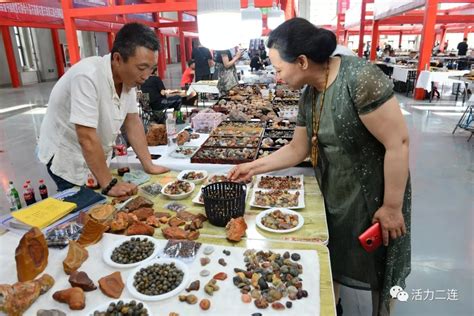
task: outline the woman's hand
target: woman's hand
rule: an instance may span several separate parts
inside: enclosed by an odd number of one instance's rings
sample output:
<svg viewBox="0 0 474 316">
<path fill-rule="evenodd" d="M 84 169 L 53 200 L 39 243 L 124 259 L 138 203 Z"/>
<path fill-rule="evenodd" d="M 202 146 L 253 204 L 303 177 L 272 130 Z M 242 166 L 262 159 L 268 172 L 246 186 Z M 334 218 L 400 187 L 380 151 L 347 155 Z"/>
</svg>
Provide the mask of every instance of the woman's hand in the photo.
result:
<svg viewBox="0 0 474 316">
<path fill-rule="evenodd" d="M 245 163 L 237 165 L 230 170 L 227 176 L 230 180 L 238 182 L 246 182 L 252 179 L 253 176 L 255 172 L 252 162 L 248 162 L 250 163 Z"/>
<path fill-rule="evenodd" d="M 379 222 L 381 226 L 382 232 L 383 242 L 384 246 L 388 246 L 390 237 L 393 241 L 394 240 L 406 234 L 406 228 L 402 212 L 400 208 L 392 208 L 382 205 L 375 213 L 371 223 Z"/>
</svg>

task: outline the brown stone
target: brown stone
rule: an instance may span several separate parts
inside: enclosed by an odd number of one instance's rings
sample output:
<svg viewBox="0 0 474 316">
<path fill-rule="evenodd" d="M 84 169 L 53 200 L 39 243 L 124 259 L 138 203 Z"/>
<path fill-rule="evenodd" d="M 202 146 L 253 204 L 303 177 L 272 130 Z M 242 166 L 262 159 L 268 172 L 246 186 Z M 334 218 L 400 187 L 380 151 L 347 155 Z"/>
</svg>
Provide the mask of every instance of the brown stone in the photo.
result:
<svg viewBox="0 0 474 316">
<path fill-rule="evenodd" d="M 191 135 L 188 131 L 184 130 L 179 133 L 178 134 L 176 140 L 178 145 L 180 146 L 189 141 L 190 141 L 191 137 Z"/>
<path fill-rule="evenodd" d="M 154 212 L 153 208 L 143 207 L 145 208 L 140 208 L 136 210 L 133 211 L 133 214 L 136 215 L 139 221 L 143 221 L 147 219 L 150 216 L 154 214 Z"/>
<path fill-rule="evenodd" d="M 131 212 L 138 209 L 143 208 L 149 208 L 153 206 L 153 202 L 149 199 L 145 197 L 141 196 L 138 196 L 126 204 L 125 209 Z"/>
<path fill-rule="evenodd" d="M 184 210 L 182 211 L 177 212 L 177 216 L 178 218 L 184 220 L 182 221 L 188 222 L 194 220 L 196 217 L 197 216 L 187 211 Z"/>
<path fill-rule="evenodd" d="M 114 212 L 115 212 L 115 208 L 113 205 L 109 204 L 104 204 L 106 205 L 101 205 L 92 207 L 88 212 L 91 218 L 94 219 L 100 223 L 102 223 L 106 221 L 110 218 L 111 218 Z"/>
<path fill-rule="evenodd" d="M 204 214 L 200 213 L 196 215 L 196 219 L 200 220 L 202 223 L 206 221 L 207 221 L 207 216 Z"/>
<path fill-rule="evenodd" d="M 70 239 L 67 256 L 63 262 L 63 266 L 65 273 L 69 275 L 72 272 L 77 270 L 88 257 L 88 252 L 85 248 L 75 241 L 71 240 Z"/>
<path fill-rule="evenodd" d="M 160 226 L 160 222 L 158 218 L 154 215 L 152 215 L 148 217 L 145 222 L 146 222 L 146 224 L 156 228 L 159 228 Z"/>
<path fill-rule="evenodd" d="M 105 225 L 100 223 L 93 219 L 92 219 L 88 221 L 87 222 L 85 226 L 84 226 L 81 234 L 77 242 L 81 245 L 85 247 L 97 243 L 102 238 L 103 234 L 108 228 L 109 227 Z"/>
<path fill-rule="evenodd" d="M 272 303 L 271 307 L 276 310 L 284 310 L 286 309 L 284 305 L 282 303 L 278 302 L 273 302 L 275 303 Z"/>
<path fill-rule="evenodd" d="M 228 240 L 237 242 L 240 241 L 245 234 L 246 228 L 247 230 L 247 225 L 243 217 L 237 217 L 239 218 L 231 219 L 226 226 L 226 232 L 227 238 Z"/>
<path fill-rule="evenodd" d="M 15 251 L 15 256 L 18 280 L 21 282 L 35 279 L 41 272 L 43 272 L 47 265 L 49 252 L 45 238 L 43 234 L 38 228 L 34 227 L 24 234 L 19 243 Z"/>
<path fill-rule="evenodd" d="M 167 144 L 167 137 L 166 126 L 163 124 L 152 124 L 148 127 L 148 131 L 146 135 L 148 146 L 152 146 L 165 145 Z"/>
<path fill-rule="evenodd" d="M 173 216 L 170 213 L 166 212 L 155 212 L 154 215 L 159 218 L 162 219 L 160 218 L 166 217 L 164 218 L 169 218 Z"/>
<path fill-rule="evenodd" d="M 168 220 L 168 225 L 174 227 L 176 227 L 181 226 L 185 224 L 185 221 L 181 219 L 176 217 L 173 217 Z"/>
<path fill-rule="evenodd" d="M 217 274 L 213 276 L 213 279 L 222 281 L 227 279 L 227 274 L 224 272 L 221 272 L 217 273 Z"/>
<path fill-rule="evenodd" d="M 200 282 L 201 281 L 197 280 L 192 282 L 191 283 L 187 289 L 186 287 L 186 291 L 189 292 L 194 291 L 198 291 L 200 287 Z"/>
<path fill-rule="evenodd" d="M 68 304 L 69 308 L 72 310 L 80 310 L 84 309 L 85 305 L 85 296 L 84 292 L 81 288 L 77 287 L 72 287 L 74 288 L 71 288 L 55 292 L 53 295 L 53 299 L 59 302 Z"/>
<path fill-rule="evenodd" d="M 167 239 L 179 239 L 177 240 L 187 239 L 188 233 L 184 230 L 178 227 L 165 227 L 167 228 L 162 228 L 162 232 L 164 237 Z"/>
<path fill-rule="evenodd" d="M 35 302 L 38 297 L 48 291 L 54 284 L 54 280 L 49 274 L 43 274 L 39 279 L 22 282 L 18 282 L 12 285 L 6 284 L 0 284 L 0 311 L 12 316 L 20 316 Z"/>
<path fill-rule="evenodd" d="M 153 236 L 155 229 L 151 226 L 141 222 L 135 222 L 135 223 L 128 227 L 126 231 L 126 235 L 130 236 L 131 235 L 144 235 Z"/>
<path fill-rule="evenodd" d="M 88 276 L 86 272 L 81 271 L 81 272 L 77 271 L 73 271 L 70 276 L 69 279 L 69 283 L 70 283 L 72 287 L 78 287 L 84 290 L 85 291 L 92 291 L 97 289 L 97 288 L 93 282 Z"/>
<path fill-rule="evenodd" d="M 126 195 L 125 196 L 117 197 L 113 198 L 112 203 L 114 205 L 116 205 L 124 202 L 130 198 L 130 196 Z"/>
<path fill-rule="evenodd" d="M 203 310 L 207 310 L 209 309 L 211 304 L 210 300 L 206 299 L 202 299 L 199 304 L 200 308 Z"/>
<path fill-rule="evenodd" d="M 262 297 L 260 298 L 255 300 L 254 303 L 257 308 L 262 309 L 266 309 L 269 305 L 269 303 Z"/>
<path fill-rule="evenodd" d="M 199 238 L 200 234 L 200 232 L 198 231 L 192 231 L 187 234 L 187 239 L 190 240 L 197 240 Z"/>
<path fill-rule="evenodd" d="M 117 271 L 100 279 L 99 280 L 99 286 L 102 292 L 106 295 L 110 297 L 118 299 L 121 295 L 122 292 L 124 288 L 124 284 L 122 280 L 121 273 Z"/>
<path fill-rule="evenodd" d="M 127 213 L 123 212 L 120 212 L 116 214 L 115 218 L 111 221 L 110 226 L 111 233 L 112 232 L 119 232 L 125 230 L 128 226 L 128 218 Z"/>
</svg>

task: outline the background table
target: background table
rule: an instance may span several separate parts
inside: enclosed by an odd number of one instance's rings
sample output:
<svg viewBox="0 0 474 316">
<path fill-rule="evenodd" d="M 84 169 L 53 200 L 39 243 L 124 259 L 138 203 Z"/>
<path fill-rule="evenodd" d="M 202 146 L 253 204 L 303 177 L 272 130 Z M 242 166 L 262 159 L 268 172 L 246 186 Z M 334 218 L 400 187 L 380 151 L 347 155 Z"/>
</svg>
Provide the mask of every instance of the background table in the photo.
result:
<svg viewBox="0 0 474 316">
<path fill-rule="evenodd" d="M 180 171 L 188 169 L 198 170 L 205 170 L 211 173 L 226 173 L 235 165 L 227 164 L 215 164 L 191 163 L 190 158 L 174 158 L 169 155 L 169 149 L 167 145 L 161 146 L 149 146 L 149 150 L 151 154 L 158 154 L 162 156 L 159 159 L 153 160 L 153 164 L 163 166 L 175 171 Z M 286 175 L 293 175 L 302 174 L 310 176 L 314 175 L 314 171 L 313 168 L 303 167 L 293 167 L 284 170 L 272 172 L 271 174 Z M 128 159 L 131 169 L 143 169 L 140 162 L 131 148 L 129 148 L 128 155 Z M 210 134 L 200 134 L 199 139 L 194 139 L 184 145 L 185 146 L 194 146 L 199 147 L 206 141 Z M 118 167 L 117 161 L 115 158 L 111 160 L 110 168 L 114 169 Z"/>
<path fill-rule="evenodd" d="M 461 76 L 470 72 L 466 70 L 467 71 L 422 71 L 419 76 L 416 84 L 416 88 L 421 88 L 430 92 L 432 91 L 433 85 L 434 82 L 441 83 L 464 83 L 458 80 L 454 80 L 449 78 L 451 76 Z"/>
</svg>

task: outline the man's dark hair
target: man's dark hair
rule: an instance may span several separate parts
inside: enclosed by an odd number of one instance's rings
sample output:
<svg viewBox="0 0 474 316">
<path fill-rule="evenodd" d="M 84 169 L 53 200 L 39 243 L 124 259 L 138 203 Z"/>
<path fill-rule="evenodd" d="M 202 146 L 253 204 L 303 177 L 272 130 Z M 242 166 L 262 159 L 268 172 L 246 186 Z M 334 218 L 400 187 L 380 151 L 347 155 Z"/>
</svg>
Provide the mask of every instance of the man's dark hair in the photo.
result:
<svg viewBox="0 0 474 316">
<path fill-rule="evenodd" d="M 187 61 L 187 64 L 189 68 L 194 62 L 195 64 L 195 60 L 193 59 L 191 59 Z"/>
<path fill-rule="evenodd" d="M 127 62 L 128 58 L 134 56 L 136 47 L 144 47 L 153 51 L 157 51 L 160 49 L 160 45 L 155 33 L 152 29 L 142 24 L 136 23 L 128 23 L 123 26 L 116 35 L 111 53 L 113 55 L 116 51 L 120 54 L 124 61 Z"/>
<path fill-rule="evenodd" d="M 267 43 L 267 47 L 277 49 L 281 57 L 284 61 L 292 63 L 301 55 L 305 55 L 309 59 L 318 64 L 325 63 L 336 49 L 337 43 L 335 34 L 328 30 L 316 27 L 308 21 L 302 18 L 293 18 L 283 23 L 270 33 L 269 38 Z"/>
<path fill-rule="evenodd" d="M 464 38 L 464 41 L 467 41 L 468 39 L 469 38 Z"/>
</svg>

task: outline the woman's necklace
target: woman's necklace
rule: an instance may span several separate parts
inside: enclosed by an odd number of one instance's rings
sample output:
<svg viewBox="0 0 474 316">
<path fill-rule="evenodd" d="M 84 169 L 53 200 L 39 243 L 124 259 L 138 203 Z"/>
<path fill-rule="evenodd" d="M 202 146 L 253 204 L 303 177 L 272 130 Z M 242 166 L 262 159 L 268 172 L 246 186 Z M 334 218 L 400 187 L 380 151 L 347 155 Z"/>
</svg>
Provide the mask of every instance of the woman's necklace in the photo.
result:
<svg viewBox="0 0 474 316">
<path fill-rule="evenodd" d="M 320 121 L 322 114 L 327 87 L 328 83 L 329 71 L 329 60 L 327 64 L 325 83 L 323 92 L 320 103 L 319 110 L 319 114 L 315 117 L 316 111 L 316 104 L 317 96 L 314 88 L 313 87 L 312 110 L 312 124 L 313 132 L 312 139 L 311 156 L 311 160 L 313 167 L 317 167 L 318 153 L 318 133 L 320 125 Z"/>
</svg>

